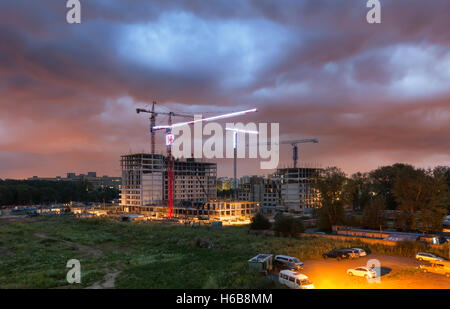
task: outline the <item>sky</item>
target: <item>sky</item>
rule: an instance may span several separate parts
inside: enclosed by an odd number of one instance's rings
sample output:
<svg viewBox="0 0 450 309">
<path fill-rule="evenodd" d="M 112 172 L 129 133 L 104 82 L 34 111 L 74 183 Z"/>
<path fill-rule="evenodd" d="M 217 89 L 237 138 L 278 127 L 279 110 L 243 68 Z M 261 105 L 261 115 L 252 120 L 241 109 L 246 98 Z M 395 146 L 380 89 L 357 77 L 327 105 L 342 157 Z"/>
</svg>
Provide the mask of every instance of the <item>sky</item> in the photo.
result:
<svg viewBox="0 0 450 309">
<path fill-rule="evenodd" d="M 43 0 L 1 0 L 0 5 L 0 179 L 63 176 L 68 172 L 84 173 L 94 171 L 101 175 L 120 175 L 119 155 L 150 150 L 148 116 L 136 114 L 135 109 L 157 101 L 157 110 L 212 115 L 258 107 L 258 112 L 235 121 L 279 123 L 281 139 L 318 138 L 320 143 L 300 145 L 300 163 L 324 166 L 338 166 L 349 174 L 399 162 L 426 168 L 450 163 L 450 0 L 382 0 L 381 24 L 367 24 L 366 0 L 256 0 L 166 1 L 82 0 L 82 24 L 67 24 L 65 1 Z M 238 175 L 266 174 L 271 171 L 259 169 L 259 160 L 238 160 Z M 233 159 L 218 160 L 218 176 L 232 176 Z M 285 144 L 281 149 L 280 167 L 292 165 L 292 148 Z M 164 152 L 163 135 L 158 133 L 157 150 Z M 161 115 L 157 123 L 164 124 L 168 120 Z"/>
</svg>

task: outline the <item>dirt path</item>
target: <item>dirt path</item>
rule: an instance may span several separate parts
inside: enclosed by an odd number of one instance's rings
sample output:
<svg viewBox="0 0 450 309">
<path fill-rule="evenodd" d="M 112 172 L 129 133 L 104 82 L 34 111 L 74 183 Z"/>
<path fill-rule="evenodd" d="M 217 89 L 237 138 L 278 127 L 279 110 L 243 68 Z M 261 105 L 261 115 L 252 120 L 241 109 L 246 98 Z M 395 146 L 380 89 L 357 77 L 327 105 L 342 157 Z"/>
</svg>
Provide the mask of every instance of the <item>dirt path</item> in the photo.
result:
<svg viewBox="0 0 450 309">
<path fill-rule="evenodd" d="M 115 288 L 115 280 L 117 276 L 122 272 L 118 270 L 114 269 L 112 270 L 108 270 L 102 281 L 95 282 L 95 283 L 85 289 L 111 289 Z M 77 243 L 69 241 L 63 240 L 56 240 L 60 241 L 69 246 L 74 246 L 81 252 L 91 257 L 99 257 L 103 255 L 103 253 L 101 250 L 97 249 Z M 34 235 L 39 238 L 44 239 L 51 239 L 51 237 L 44 233 L 35 233 Z M 61 288 L 67 288 L 65 287 L 58 287 Z"/>
<path fill-rule="evenodd" d="M 104 278 L 103 277 L 103 281 L 99 281 L 88 287 L 85 288 L 87 289 L 111 289 L 115 288 L 115 280 L 117 276 L 122 272 L 118 270 L 111 270 L 113 271 L 108 271 Z"/>
<path fill-rule="evenodd" d="M 335 259 L 319 260 L 309 260 L 304 262 L 304 270 L 301 272 L 306 275 L 313 281 L 316 288 L 331 289 L 432 289 L 450 289 L 450 279 L 442 275 L 421 272 L 416 269 L 421 264 L 412 258 L 407 258 L 373 254 L 368 256 L 353 260 L 348 260 L 336 261 Z M 381 275 L 379 283 L 370 283 L 364 278 L 350 276 L 346 274 L 347 269 L 362 266 L 366 266 L 370 259 L 375 259 L 379 261 L 381 265 Z M 370 262 L 370 266 L 374 263 Z"/>
</svg>

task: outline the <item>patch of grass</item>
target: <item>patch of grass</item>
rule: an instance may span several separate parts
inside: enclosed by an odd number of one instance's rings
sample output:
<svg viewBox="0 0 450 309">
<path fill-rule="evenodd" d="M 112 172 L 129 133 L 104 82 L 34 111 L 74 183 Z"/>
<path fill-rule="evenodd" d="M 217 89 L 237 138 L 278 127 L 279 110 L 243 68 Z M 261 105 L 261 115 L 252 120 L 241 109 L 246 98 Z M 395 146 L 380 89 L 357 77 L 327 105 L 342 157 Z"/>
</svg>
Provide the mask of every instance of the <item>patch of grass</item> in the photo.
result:
<svg viewBox="0 0 450 309">
<path fill-rule="evenodd" d="M 0 242 L 2 246 L 0 262 L 0 288 L 50 288 L 68 286 L 66 279 L 67 269 L 66 264 L 69 259 L 79 259 L 81 263 L 82 283 L 69 286 L 73 288 L 83 288 L 101 280 L 108 270 L 115 269 L 122 271 L 115 281 L 117 288 L 262 288 L 275 287 L 272 282 L 261 275 L 248 271 L 247 260 L 259 253 L 285 254 L 295 256 L 302 260 L 321 258 L 323 252 L 338 247 L 361 247 L 373 253 L 411 256 L 417 248 L 407 244 L 396 247 L 369 245 L 356 241 L 343 241 L 314 237 L 292 238 L 249 234 L 247 226 L 224 227 L 220 229 L 210 229 L 206 227 L 193 228 L 185 226 L 156 223 L 135 223 L 119 222 L 106 219 L 88 219 L 40 217 L 30 223 L 13 222 L 0 225 Z M 91 249 L 102 254 L 88 254 Z"/>
</svg>

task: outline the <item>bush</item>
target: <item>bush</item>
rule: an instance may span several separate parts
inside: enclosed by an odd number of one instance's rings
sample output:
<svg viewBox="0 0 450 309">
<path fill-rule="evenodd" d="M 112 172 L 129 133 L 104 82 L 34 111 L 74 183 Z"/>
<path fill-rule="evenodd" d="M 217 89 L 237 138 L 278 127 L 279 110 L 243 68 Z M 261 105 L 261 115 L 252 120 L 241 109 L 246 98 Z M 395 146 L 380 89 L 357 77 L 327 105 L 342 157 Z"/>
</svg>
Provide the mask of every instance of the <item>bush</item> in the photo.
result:
<svg viewBox="0 0 450 309">
<path fill-rule="evenodd" d="M 299 233 L 303 233 L 305 230 L 303 223 L 303 221 L 299 218 L 295 218 L 291 216 L 284 215 L 280 215 L 276 217 L 274 226 L 274 230 L 279 233 L 283 235 L 295 236 L 295 235 Z"/>
<path fill-rule="evenodd" d="M 267 218 L 261 213 L 257 213 L 251 220 L 252 221 L 250 227 L 250 229 L 255 230 L 264 230 L 269 229 L 271 228 L 271 224 Z"/>
<path fill-rule="evenodd" d="M 350 215 L 352 216 L 347 216 L 344 221 L 345 225 L 353 227 L 358 227 L 362 225 L 362 220 L 361 216 L 360 216 Z"/>
</svg>

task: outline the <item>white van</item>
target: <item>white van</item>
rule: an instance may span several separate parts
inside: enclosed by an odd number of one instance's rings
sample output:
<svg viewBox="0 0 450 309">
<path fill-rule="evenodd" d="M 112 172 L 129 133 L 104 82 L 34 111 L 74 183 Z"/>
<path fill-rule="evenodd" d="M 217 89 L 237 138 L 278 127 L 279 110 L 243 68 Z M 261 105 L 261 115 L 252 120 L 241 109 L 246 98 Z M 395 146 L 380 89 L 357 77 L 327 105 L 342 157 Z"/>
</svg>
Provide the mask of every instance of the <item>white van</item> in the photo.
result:
<svg viewBox="0 0 450 309">
<path fill-rule="evenodd" d="M 279 280 L 280 284 L 286 285 L 288 287 L 292 289 L 314 289 L 314 286 L 307 276 L 299 273 L 288 270 L 282 270 L 279 274 Z"/>
</svg>

